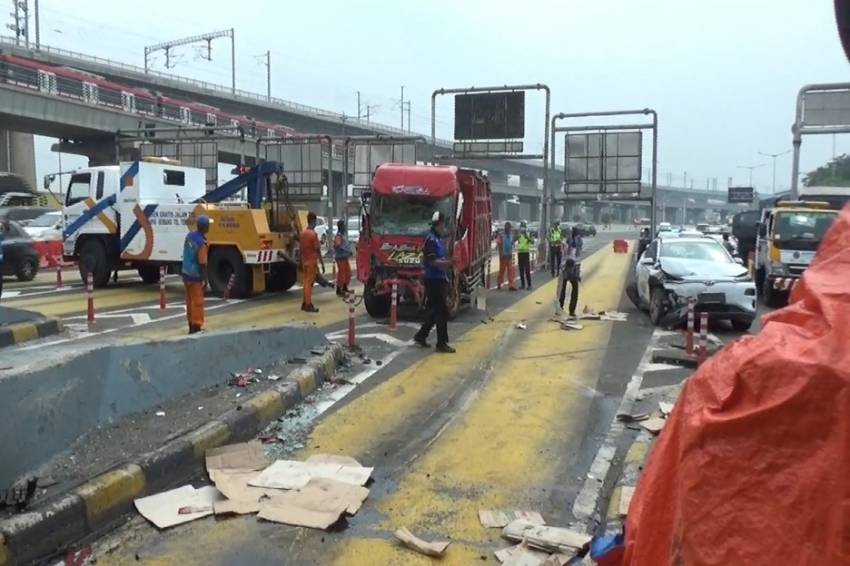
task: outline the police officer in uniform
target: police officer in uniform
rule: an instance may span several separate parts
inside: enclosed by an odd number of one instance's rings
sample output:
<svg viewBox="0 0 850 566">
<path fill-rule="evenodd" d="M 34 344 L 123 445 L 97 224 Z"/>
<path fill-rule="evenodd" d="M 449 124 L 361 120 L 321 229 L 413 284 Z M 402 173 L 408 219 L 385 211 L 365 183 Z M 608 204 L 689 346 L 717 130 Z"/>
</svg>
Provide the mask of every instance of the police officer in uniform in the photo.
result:
<svg viewBox="0 0 850 566">
<path fill-rule="evenodd" d="M 521 289 L 532 290 L 530 263 L 530 254 L 533 244 L 533 237 L 528 233 L 526 221 L 521 221 L 519 234 L 516 240 L 516 245 L 521 284 Z"/>
<path fill-rule="evenodd" d="M 442 240 L 447 234 L 443 215 L 438 211 L 433 214 L 431 222 L 431 228 L 425 240 L 423 259 L 425 276 L 424 280 L 428 312 L 421 327 L 414 337 L 414 341 L 424 347 L 429 347 L 427 339 L 433 327 L 437 328 L 437 338 L 436 351 L 443 353 L 454 353 L 455 349 L 448 345 L 447 323 L 449 314 L 447 305 L 448 287 L 447 271 L 451 265 L 451 259 L 448 255 L 446 246 Z"/>
<path fill-rule="evenodd" d="M 549 244 L 550 248 L 549 252 L 550 260 L 550 269 L 552 277 L 559 275 L 561 270 L 562 252 L 562 234 L 559 223 L 555 222 L 549 232 Z"/>
</svg>

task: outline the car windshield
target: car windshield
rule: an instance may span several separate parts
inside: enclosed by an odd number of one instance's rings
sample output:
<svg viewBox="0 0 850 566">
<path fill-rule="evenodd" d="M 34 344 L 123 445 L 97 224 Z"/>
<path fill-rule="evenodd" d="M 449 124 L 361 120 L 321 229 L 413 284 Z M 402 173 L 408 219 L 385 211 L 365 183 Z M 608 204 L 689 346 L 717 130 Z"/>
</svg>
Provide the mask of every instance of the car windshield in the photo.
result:
<svg viewBox="0 0 850 566">
<path fill-rule="evenodd" d="M 835 212 L 810 212 L 796 212 L 778 213 L 775 222 L 774 232 L 776 240 L 821 240 L 837 215 Z"/>
<path fill-rule="evenodd" d="M 661 257 L 677 259 L 703 261 L 709 261 L 717 263 L 731 263 L 733 261 L 728 254 L 720 244 L 713 240 L 695 242 L 683 242 L 665 241 L 661 248 Z"/>
<path fill-rule="evenodd" d="M 32 220 L 28 225 L 30 227 L 51 227 L 55 225 L 61 219 L 61 215 L 58 213 L 46 213 Z"/>
<path fill-rule="evenodd" d="M 376 195 L 373 202 L 372 211 L 373 224 L 372 229 L 379 234 L 418 236 L 424 236 L 429 229 L 431 217 L 435 211 L 440 211 L 444 218 L 448 220 L 448 228 L 451 229 L 451 221 L 453 209 L 454 197 L 447 197 L 440 199 L 409 195 Z"/>
</svg>

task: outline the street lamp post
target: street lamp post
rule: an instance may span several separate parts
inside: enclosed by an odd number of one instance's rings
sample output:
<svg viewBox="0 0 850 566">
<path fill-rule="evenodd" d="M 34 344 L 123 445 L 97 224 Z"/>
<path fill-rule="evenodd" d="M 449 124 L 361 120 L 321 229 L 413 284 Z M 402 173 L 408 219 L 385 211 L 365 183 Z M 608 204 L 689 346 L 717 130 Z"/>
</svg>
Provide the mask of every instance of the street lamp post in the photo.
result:
<svg viewBox="0 0 850 566">
<path fill-rule="evenodd" d="M 753 185 L 753 170 L 762 167 L 767 164 L 759 164 L 757 165 L 751 165 L 737 166 L 738 168 L 745 169 L 749 169 L 749 186 L 752 187 Z"/>
<path fill-rule="evenodd" d="M 757 152 L 763 156 L 772 158 L 772 194 L 775 194 L 776 190 L 776 161 L 777 157 L 787 154 L 791 152 L 791 150 L 787 150 L 780 153 L 771 154 L 769 153 Z"/>
</svg>

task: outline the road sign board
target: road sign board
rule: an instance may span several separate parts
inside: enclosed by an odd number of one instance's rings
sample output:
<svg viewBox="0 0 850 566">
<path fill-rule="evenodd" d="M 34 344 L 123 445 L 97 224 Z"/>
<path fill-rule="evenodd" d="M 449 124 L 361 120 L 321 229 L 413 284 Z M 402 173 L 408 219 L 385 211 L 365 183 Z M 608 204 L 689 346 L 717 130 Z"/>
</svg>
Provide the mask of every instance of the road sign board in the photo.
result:
<svg viewBox="0 0 850 566">
<path fill-rule="evenodd" d="M 731 204 L 736 203 L 752 203 L 754 199 L 754 187 L 728 187 L 728 195 L 727 202 Z"/>
<path fill-rule="evenodd" d="M 850 89 L 842 90 L 814 91 L 803 93 L 803 109 L 802 122 L 804 126 L 845 126 L 850 125 Z"/>
<path fill-rule="evenodd" d="M 522 139 L 525 135 L 524 128 L 525 118 L 524 111 L 525 91 L 461 94 L 455 95 L 455 109 L 454 136 L 456 140 L 499 140 Z"/>
<path fill-rule="evenodd" d="M 567 134 L 565 141 L 565 194 L 609 193 L 632 194 L 640 192 L 640 186 L 642 155 L 642 132 L 626 131 L 622 132 L 586 133 Z"/>
</svg>

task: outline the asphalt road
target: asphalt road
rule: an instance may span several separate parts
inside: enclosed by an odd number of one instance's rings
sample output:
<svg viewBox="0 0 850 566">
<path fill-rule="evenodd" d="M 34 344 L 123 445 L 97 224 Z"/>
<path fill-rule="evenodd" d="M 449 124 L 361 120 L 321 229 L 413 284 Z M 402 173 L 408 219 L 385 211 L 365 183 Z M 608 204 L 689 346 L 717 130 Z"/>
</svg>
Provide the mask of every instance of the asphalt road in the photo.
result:
<svg viewBox="0 0 850 566">
<path fill-rule="evenodd" d="M 598 311 L 615 309 L 629 313 L 628 322 L 587 321 L 581 331 L 565 331 L 551 321 L 556 283 L 545 273 L 536 273 L 534 292 L 489 291 L 487 315 L 468 309 L 449 325 L 457 355 L 442 355 L 407 344 L 386 347 L 411 339 L 416 323 L 404 322 L 393 334 L 358 311 L 357 326 L 368 354 L 387 363 L 342 400 L 315 400 L 328 409 L 302 422 L 286 452 L 299 459 L 314 453 L 345 453 L 375 468 L 370 496 L 363 508 L 341 528 L 328 533 L 263 522 L 252 516 L 218 520 L 207 518 L 160 533 L 138 516 L 94 544 L 99 564 L 413 564 L 430 561 L 394 544 L 391 533 L 400 525 L 425 538 L 448 537 L 454 542 L 444 564 L 495 563 L 492 551 L 505 546 L 497 530 L 481 528 L 476 513 L 481 508 L 520 508 L 540 511 L 552 526 L 573 523 L 572 505 L 631 377 L 649 343 L 653 329 L 646 316 L 635 309 L 622 292 L 631 272 L 632 255 L 613 254 L 610 240 L 634 234 L 603 234 L 587 240 L 580 303 Z M 63 317 L 73 330 L 69 335 L 14 349 L 17 357 L 66 350 L 97 342 L 161 338 L 186 332 L 179 280 L 169 282 L 168 309 L 158 309 L 158 290 L 128 276 L 115 287 L 98 292 L 97 304 L 104 306 L 95 328 L 77 322 L 86 310 L 82 289 L 50 290 L 50 281 L 39 280 L 29 285 L 8 285 L 17 294 L 2 303 Z M 212 302 L 208 316 L 208 329 L 267 327 L 293 322 L 317 324 L 334 338 L 345 328 L 348 307 L 328 291 L 316 294 L 320 314 L 301 313 L 299 291 L 244 301 Z M 720 325 L 712 331 L 732 339 L 738 334 Z"/>
</svg>

